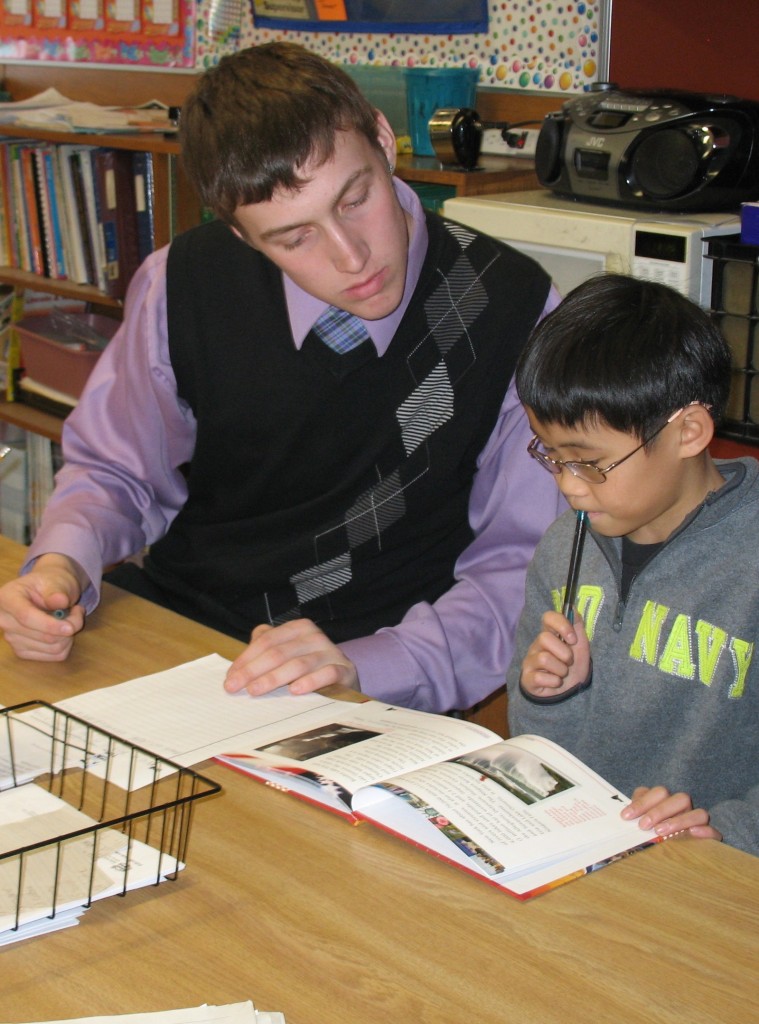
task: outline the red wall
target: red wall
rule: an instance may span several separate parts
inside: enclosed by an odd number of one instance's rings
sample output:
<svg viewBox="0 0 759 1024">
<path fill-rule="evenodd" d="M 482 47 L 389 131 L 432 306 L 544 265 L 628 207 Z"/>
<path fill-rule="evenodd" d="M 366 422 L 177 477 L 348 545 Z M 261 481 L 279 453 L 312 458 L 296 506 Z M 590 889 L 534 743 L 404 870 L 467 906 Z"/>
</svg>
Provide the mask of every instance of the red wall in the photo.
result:
<svg viewBox="0 0 759 1024">
<path fill-rule="evenodd" d="M 610 80 L 622 87 L 656 88 L 660 87 L 733 94 L 740 97 L 759 100 L 759 3 L 754 0 L 613 0 L 610 47 Z"/>
</svg>

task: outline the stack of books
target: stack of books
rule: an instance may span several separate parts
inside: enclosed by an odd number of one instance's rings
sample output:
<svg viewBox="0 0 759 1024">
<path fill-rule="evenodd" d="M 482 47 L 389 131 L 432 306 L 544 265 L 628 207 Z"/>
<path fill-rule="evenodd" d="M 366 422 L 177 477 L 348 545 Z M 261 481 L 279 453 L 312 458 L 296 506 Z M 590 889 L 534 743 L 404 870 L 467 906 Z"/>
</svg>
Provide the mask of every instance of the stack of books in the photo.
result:
<svg viewBox="0 0 759 1024">
<path fill-rule="evenodd" d="M 140 263 L 154 248 L 152 189 L 153 163 L 151 153 L 76 144 L 51 144 L 33 140 L 11 139 L 0 143 L 0 264 L 55 279 L 93 286 L 112 298 L 123 299 L 129 280 Z"/>
</svg>

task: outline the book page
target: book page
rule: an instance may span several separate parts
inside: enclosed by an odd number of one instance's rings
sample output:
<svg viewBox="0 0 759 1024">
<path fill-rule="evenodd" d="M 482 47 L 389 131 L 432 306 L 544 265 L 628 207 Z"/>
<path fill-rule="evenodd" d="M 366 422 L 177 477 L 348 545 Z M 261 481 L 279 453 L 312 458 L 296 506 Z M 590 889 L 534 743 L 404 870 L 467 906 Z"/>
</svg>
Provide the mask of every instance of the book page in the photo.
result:
<svg viewBox="0 0 759 1024">
<path fill-rule="evenodd" d="M 361 815 L 492 878 L 510 878 L 560 863 L 577 853 L 586 869 L 602 850 L 604 856 L 644 843 L 655 835 L 641 830 L 636 822 L 623 821 L 618 815 L 630 800 L 558 746 L 540 738 L 526 736 L 496 744 L 448 762 L 410 773 L 357 794 L 353 806 Z"/>
<path fill-rule="evenodd" d="M 337 784 L 349 793 L 403 772 L 441 761 L 478 748 L 483 743 L 497 739 L 496 735 L 484 727 L 474 723 L 371 701 L 362 704 L 334 701 L 322 722 L 304 730 L 302 721 L 295 732 L 291 722 L 259 731 L 256 748 L 226 754 L 221 760 L 249 771 L 270 768 L 306 772 Z"/>
</svg>

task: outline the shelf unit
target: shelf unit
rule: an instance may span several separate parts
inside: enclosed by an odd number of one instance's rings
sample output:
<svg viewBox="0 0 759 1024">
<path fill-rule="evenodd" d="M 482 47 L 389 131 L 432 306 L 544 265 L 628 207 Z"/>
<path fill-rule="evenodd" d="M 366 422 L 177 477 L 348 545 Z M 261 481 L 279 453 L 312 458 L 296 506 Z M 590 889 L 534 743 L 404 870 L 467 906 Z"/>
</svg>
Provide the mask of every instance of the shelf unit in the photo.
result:
<svg viewBox="0 0 759 1024">
<path fill-rule="evenodd" d="M 59 417 L 19 402 L 0 401 L 0 420 L 34 433 L 55 442 L 60 442 L 63 420 Z"/>
<path fill-rule="evenodd" d="M 158 248 L 166 244 L 178 233 L 198 222 L 201 216 L 200 205 L 182 171 L 179 158 L 180 148 L 178 140 L 173 136 L 150 133 L 83 133 L 35 128 L 17 125 L 0 125 L 0 139 L 21 138 L 56 144 L 74 144 L 152 153 L 153 160 L 154 246 Z M 70 281 L 50 278 L 8 266 L 0 266 L 0 282 L 11 285 L 20 291 L 31 290 L 85 302 L 92 309 L 119 316 L 123 304 L 122 300 L 108 296 L 92 285 L 82 285 Z M 0 401 L 0 420 L 33 432 L 56 442 L 60 441 L 62 422 L 61 418 L 20 403 Z"/>
<path fill-rule="evenodd" d="M 152 153 L 154 165 L 154 202 L 155 216 L 154 241 L 156 249 L 162 246 L 177 234 L 200 220 L 200 208 L 183 176 L 178 160 L 180 149 L 178 141 L 171 137 L 146 133 L 131 135 L 124 134 L 82 133 L 31 128 L 14 125 L 0 125 L 0 138 L 22 138 L 58 144 L 70 144 L 94 146 Z M 105 295 L 96 288 L 63 280 L 57 280 L 9 267 L 0 267 L 0 281 L 19 287 L 45 291 L 51 294 L 78 299 L 100 306 L 121 309 L 121 301 Z"/>
</svg>

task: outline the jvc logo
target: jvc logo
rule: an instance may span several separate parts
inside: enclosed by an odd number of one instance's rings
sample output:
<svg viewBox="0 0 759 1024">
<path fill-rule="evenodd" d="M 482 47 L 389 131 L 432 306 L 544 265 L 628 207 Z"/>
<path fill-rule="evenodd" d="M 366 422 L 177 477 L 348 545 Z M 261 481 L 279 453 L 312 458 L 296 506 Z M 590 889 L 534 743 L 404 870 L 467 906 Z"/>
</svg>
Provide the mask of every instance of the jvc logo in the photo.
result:
<svg viewBox="0 0 759 1024">
<path fill-rule="evenodd" d="M 605 142 L 605 137 L 599 136 L 591 136 L 588 142 L 588 146 L 591 148 L 603 149 Z"/>
</svg>

